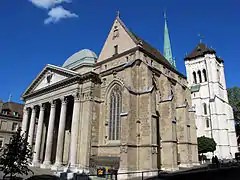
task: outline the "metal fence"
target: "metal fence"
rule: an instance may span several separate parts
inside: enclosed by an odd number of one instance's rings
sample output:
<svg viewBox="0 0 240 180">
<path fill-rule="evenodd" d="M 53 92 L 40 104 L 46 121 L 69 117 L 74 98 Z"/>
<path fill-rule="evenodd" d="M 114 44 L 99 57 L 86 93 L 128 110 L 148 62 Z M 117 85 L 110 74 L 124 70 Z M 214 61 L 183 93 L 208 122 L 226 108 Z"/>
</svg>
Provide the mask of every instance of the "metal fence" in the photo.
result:
<svg viewBox="0 0 240 180">
<path fill-rule="evenodd" d="M 128 172 L 124 173 L 118 173 L 117 169 L 116 171 L 111 171 L 100 175 L 98 174 L 81 174 L 75 173 L 73 177 L 73 180 L 85 180 L 94 179 L 111 180 L 116 180 L 121 177 L 124 177 L 124 179 L 139 180 L 145 180 L 152 176 L 157 176 L 163 171 L 159 170 L 143 171 Z M 67 174 L 63 173 L 62 173 L 60 177 L 61 180 L 67 180 Z"/>
</svg>

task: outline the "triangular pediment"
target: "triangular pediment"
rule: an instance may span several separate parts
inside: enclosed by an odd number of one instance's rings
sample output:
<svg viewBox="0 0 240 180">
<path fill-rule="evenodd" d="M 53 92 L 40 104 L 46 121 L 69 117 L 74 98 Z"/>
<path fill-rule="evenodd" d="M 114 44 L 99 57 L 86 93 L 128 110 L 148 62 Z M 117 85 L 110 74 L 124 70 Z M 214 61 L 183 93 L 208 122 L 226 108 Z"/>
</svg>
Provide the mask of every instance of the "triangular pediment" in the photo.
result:
<svg viewBox="0 0 240 180">
<path fill-rule="evenodd" d="M 23 94 L 22 96 L 24 97 L 26 95 L 31 93 L 51 86 L 62 81 L 63 81 L 76 75 L 78 75 L 78 73 L 64 68 L 48 64 L 45 67 L 32 82 L 30 85 Z"/>
<path fill-rule="evenodd" d="M 117 45 L 117 54 L 120 54 L 137 46 L 137 40 L 135 37 L 124 24 L 119 17 L 117 17 L 114 22 L 106 40 L 97 61 L 99 62 L 114 56 L 115 54 L 115 48 Z"/>
</svg>

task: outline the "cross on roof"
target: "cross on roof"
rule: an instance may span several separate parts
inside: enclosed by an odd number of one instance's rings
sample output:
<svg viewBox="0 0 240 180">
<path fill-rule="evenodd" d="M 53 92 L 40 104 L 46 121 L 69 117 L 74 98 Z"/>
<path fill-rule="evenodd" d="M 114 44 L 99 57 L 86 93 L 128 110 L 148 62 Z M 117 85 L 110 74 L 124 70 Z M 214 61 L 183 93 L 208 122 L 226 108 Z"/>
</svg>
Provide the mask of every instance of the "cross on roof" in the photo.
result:
<svg viewBox="0 0 240 180">
<path fill-rule="evenodd" d="M 117 11 L 117 17 L 120 17 L 120 11 Z"/>
<path fill-rule="evenodd" d="M 201 44 L 204 38 L 204 36 L 200 34 L 198 34 L 198 37 L 200 38 L 200 42 Z"/>
</svg>

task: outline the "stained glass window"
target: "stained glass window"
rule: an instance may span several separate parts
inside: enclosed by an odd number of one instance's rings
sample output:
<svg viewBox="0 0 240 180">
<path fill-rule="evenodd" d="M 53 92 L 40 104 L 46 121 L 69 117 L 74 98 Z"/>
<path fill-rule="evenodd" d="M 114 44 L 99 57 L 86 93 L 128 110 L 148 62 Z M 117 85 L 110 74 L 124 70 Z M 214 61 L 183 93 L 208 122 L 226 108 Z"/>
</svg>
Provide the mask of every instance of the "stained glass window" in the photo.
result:
<svg viewBox="0 0 240 180">
<path fill-rule="evenodd" d="M 122 99 L 120 87 L 116 85 L 112 90 L 110 96 L 110 112 L 109 129 L 109 140 L 120 140 L 120 129 L 121 125 L 120 121 L 121 105 L 121 97 Z"/>
</svg>

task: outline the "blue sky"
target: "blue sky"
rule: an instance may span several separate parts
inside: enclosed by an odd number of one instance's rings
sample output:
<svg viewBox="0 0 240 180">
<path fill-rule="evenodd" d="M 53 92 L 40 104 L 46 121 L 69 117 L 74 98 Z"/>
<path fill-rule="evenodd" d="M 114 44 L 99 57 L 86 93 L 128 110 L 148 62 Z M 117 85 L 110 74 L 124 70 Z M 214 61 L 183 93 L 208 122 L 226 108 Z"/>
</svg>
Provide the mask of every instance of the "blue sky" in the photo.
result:
<svg viewBox="0 0 240 180">
<path fill-rule="evenodd" d="M 121 18 L 128 28 L 162 52 L 163 48 L 163 32 L 164 28 L 163 13 L 165 7 L 167 9 L 168 23 L 172 45 L 172 49 L 179 71 L 185 74 L 185 68 L 183 58 L 186 52 L 190 52 L 199 42 L 198 32 L 205 37 L 204 41 L 208 46 L 212 46 L 225 61 L 225 70 L 227 87 L 240 86 L 240 62 L 239 58 L 240 26 L 239 20 L 240 16 L 240 2 L 236 0 L 221 1 L 213 0 L 189 1 L 191 0 L 169 0 L 165 1 L 159 0 L 151 0 L 147 1 L 139 0 L 123 0 L 119 1 L 107 0 L 76 0 L 60 3 L 61 0 L 32 0 L 33 3 L 28 0 L 1 0 L 0 5 L 0 18 L 1 22 L 0 41 L 0 55 L 1 61 L 0 72 L 1 78 L 0 99 L 7 102 L 10 92 L 12 95 L 12 101 L 20 102 L 20 96 L 46 64 L 62 65 L 66 59 L 74 53 L 84 48 L 88 48 L 99 54 L 102 47 L 111 27 L 116 15 L 116 11 L 120 10 Z"/>
</svg>

